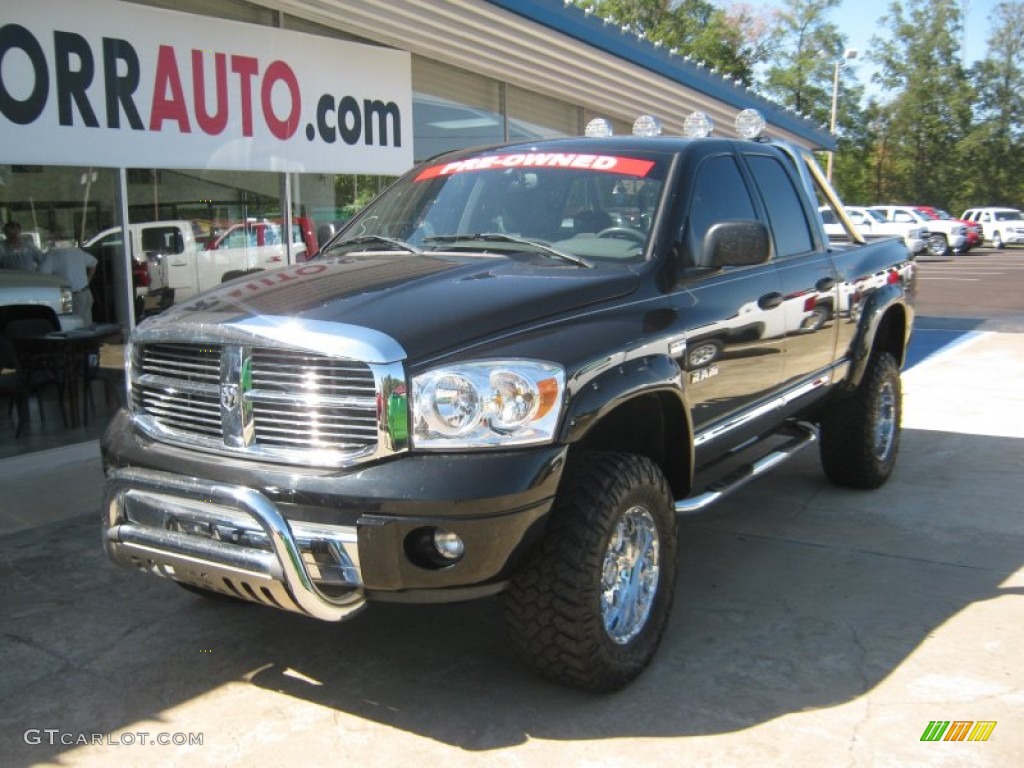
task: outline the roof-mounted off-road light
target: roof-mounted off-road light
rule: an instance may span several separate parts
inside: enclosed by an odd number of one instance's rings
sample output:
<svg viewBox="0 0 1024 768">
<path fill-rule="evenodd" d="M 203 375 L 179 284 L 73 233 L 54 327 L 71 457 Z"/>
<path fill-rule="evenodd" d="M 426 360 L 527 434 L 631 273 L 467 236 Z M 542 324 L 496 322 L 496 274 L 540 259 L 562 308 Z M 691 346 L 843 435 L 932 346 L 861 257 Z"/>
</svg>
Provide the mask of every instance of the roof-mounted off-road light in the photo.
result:
<svg viewBox="0 0 1024 768">
<path fill-rule="evenodd" d="M 634 136 L 649 137 L 661 136 L 662 128 L 660 121 L 656 118 L 650 115 L 642 115 L 636 119 L 633 125 L 632 132 Z"/>
<path fill-rule="evenodd" d="M 614 132 L 611 122 L 604 118 L 594 118 L 587 123 L 585 130 L 585 136 L 594 138 L 607 137 L 612 136 Z"/>
<path fill-rule="evenodd" d="M 737 133 L 741 138 L 748 139 L 755 139 L 761 136 L 766 126 L 766 121 L 759 111 L 752 109 L 745 109 L 736 116 L 734 125 Z"/>
<path fill-rule="evenodd" d="M 685 120 L 683 130 L 683 134 L 688 138 L 703 138 L 709 136 L 714 129 L 713 120 L 703 112 L 697 111 L 688 116 Z"/>
</svg>

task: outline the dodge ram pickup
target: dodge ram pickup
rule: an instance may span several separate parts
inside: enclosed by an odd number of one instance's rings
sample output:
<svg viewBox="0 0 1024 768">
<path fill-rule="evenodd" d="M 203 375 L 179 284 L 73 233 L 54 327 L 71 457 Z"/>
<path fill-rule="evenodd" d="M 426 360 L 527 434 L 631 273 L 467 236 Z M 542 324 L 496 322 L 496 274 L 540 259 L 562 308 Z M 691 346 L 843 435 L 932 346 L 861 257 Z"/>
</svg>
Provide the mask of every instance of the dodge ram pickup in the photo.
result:
<svg viewBox="0 0 1024 768">
<path fill-rule="evenodd" d="M 374 601 L 455 601 L 500 595 L 511 644 L 531 669 L 561 683 L 595 691 L 619 690 L 649 666 L 665 629 L 677 582 L 677 515 L 698 512 L 815 442 L 827 477 L 845 487 L 876 489 L 892 473 L 900 440 L 901 366 L 912 329 L 915 264 L 901 238 L 863 242 L 809 152 L 775 140 L 625 136 L 556 139 L 457 152 L 432 159 L 401 178 L 345 226 L 313 261 L 242 277 L 139 324 L 127 347 L 127 406 L 112 420 L 101 443 L 107 480 L 103 511 L 103 545 L 115 563 L 168 577 L 193 592 L 245 600 L 329 621 L 346 620 Z M 819 203 L 832 206 L 851 234 L 847 243 L 830 245 L 818 214 Z"/>
</svg>

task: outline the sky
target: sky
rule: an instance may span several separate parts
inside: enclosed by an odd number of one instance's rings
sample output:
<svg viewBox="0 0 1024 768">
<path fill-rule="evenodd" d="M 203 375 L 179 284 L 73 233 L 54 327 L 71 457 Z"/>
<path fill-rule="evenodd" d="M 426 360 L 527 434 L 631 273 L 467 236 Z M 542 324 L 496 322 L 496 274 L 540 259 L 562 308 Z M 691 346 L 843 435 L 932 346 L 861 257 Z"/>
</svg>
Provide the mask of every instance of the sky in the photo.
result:
<svg viewBox="0 0 1024 768">
<path fill-rule="evenodd" d="M 888 38 L 887 30 L 879 25 L 878 19 L 887 13 L 890 4 L 889 0 L 842 0 L 841 5 L 831 13 L 829 20 L 836 24 L 847 40 L 847 47 L 858 49 L 858 58 L 850 63 L 854 66 L 858 81 L 871 89 L 870 77 L 875 68 L 866 60 L 871 48 L 870 42 L 873 36 Z M 961 0 L 961 7 L 966 3 L 966 29 L 965 64 L 969 66 L 986 55 L 989 19 L 999 0 Z M 756 10 L 784 7 L 784 0 L 717 0 L 718 5 L 726 9 L 733 3 L 744 4 Z"/>
</svg>

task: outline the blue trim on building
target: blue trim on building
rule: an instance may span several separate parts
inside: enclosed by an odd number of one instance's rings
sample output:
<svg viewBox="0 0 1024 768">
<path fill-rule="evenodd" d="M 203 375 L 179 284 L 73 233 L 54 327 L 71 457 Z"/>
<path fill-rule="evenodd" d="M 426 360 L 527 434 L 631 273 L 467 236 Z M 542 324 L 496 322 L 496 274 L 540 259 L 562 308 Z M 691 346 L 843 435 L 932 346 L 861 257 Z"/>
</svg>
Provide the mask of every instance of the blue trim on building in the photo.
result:
<svg viewBox="0 0 1024 768">
<path fill-rule="evenodd" d="M 732 82 L 645 40 L 639 39 L 632 33 L 624 33 L 619 26 L 609 24 L 575 4 L 566 4 L 560 0 L 486 0 L 491 4 L 516 14 L 678 83 L 698 91 L 739 111 L 748 108 L 758 109 L 769 123 L 785 130 L 818 147 L 835 150 L 835 141 L 829 132 L 757 95 L 738 84 Z"/>
</svg>

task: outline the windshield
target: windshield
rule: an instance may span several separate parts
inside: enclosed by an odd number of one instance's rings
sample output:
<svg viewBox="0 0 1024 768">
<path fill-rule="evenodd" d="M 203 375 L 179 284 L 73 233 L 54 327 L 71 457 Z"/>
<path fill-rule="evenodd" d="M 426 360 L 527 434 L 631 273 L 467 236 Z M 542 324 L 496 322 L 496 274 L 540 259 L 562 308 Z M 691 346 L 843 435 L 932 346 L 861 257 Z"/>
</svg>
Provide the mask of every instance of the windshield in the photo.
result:
<svg viewBox="0 0 1024 768">
<path fill-rule="evenodd" d="M 664 184 L 669 156 L 607 155 L 540 152 L 513 153 L 505 151 L 425 166 L 395 184 L 351 222 L 327 250 L 327 255 L 357 250 L 438 251 L 468 251 L 491 254 L 529 253 L 533 257 L 587 265 L 595 261 L 643 261 Z"/>
</svg>

